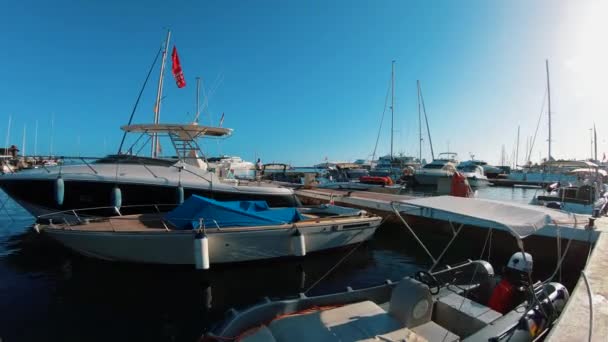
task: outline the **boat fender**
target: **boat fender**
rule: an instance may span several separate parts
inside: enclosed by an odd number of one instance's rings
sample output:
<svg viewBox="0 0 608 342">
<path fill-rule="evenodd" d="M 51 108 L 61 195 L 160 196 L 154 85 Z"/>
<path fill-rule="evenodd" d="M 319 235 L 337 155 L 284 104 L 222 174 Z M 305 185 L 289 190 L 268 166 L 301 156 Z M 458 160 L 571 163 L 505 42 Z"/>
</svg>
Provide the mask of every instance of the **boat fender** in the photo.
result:
<svg viewBox="0 0 608 342">
<path fill-rule="evenodd" d="M 201 269 L 206 270 L 210 268 L 209 259 L 209 253 L 208 240 L 207 235 L 200 231 L 195 234 L 194 239 L 194 253 L 195 265 L 196 269 Z"/>
<path fill-rule="evenodd" d="M 297 228 L 295 232 L 291 237 L 291 241 L 293 253 L 296 256 L 305 256 L 306 254 L 306 246 L 305 237 Z"/>
<path fill-rule="evenodd" d="M 452 176 L 450 194 L 451 196 L 462 197 L 470 197 L 471 194 L 470 187 L 466 178 L 463 174 L 459 172 L 455 172 Z"/>
<path fill-rule="evenodd" d="M 178 204 L 183 204 L 184 200 L 184 190 L 183 186 L 179 185 L 176 189 L 177 201 Z"/>
<path fill-rule="evenodd" d="M 62 206 L 64 201 L 64 197 L 65 187 L 63 178 L 60 176 L 56 179 L 55 184 L 55 201 L 58 206 Z"/>
<path fill-rule="evenodd" d="M 116 209 L 120 209 L 122 204 L 122 193 L 120 188 L 116 185 L 112 188 L 111 199 L 112 206 L 116 208 Z"/>
</svg>

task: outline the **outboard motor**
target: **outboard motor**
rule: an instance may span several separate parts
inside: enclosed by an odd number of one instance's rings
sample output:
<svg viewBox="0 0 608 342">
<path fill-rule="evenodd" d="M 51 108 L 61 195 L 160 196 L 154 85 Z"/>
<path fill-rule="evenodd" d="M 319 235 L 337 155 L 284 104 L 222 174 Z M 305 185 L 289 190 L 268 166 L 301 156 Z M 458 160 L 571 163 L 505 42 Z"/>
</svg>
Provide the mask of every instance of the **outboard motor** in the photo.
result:
<svg viewBox="0 0 608 342">
<path fill-rule="evenodd" d="M 507 341 L 531 341 L 538 337 L 561 314 L 569 298 L 569 291 L 561 284 L 556 282 L 552 282 L 542 286 L 539 292 L 535 290 L 538 300 L 521 318 L 515 327 L 504 332 L 500 336 L 490 339 L 492 341 L 509 340 Z"/>
</svg>

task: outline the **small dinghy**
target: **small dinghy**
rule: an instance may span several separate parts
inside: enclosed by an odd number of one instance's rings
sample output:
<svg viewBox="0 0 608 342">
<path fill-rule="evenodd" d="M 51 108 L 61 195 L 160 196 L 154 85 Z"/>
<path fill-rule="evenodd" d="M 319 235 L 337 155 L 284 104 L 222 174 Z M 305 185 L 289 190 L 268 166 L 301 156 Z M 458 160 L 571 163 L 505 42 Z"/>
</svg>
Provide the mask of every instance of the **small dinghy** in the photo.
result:
<svg viewBox="0 0 608 342">
<path fill-rule="evenodd" d="M 549 282 L 519 289 L 522 301 L 511 310 L 503 314 L 488 307 L 488 301 L 496 286 L 493 268 L 487 261 L 469 261 L 434 272 L 421 271 L 396 283 L 388 281 L 381 285 L 355 290 L 348 288 L 343 292 L 312 297 L 302 294 L 296 299 L 273 301 L 268 300 L 242 311 L 231 310 L 230 316 L 221 326 L 202 338 L 206 341 L 278 342 L 283 341 L 505 341 L 531 341 L 542 335 L 561 312 L 568 298 L 568 292 L 561 284 Z"/>
<path fill-rule="evenodd" d="M 222 202 L 194 195 L 169 213 L 140 214 L 100 218 L 86 216 L 86 209 L 70 211 L 72 219 L 66 220 L 66 212 L 38 216 L 36 229 L 77 252 L 91 257 L 113 261 L 167 264 L 194 264 L 197 268 L 208 269 L 210 264 L 238 262 L 293 256 L 304 256 L 309 253 L 342 247 L 371 239 L 382 219 L 365 211 L 330 205 L 311 207 L 269 208 L 265 201 L 232 201 Z M 53 218 L 60 218 L 64 223 L 55 224 Z"/>
</svg>

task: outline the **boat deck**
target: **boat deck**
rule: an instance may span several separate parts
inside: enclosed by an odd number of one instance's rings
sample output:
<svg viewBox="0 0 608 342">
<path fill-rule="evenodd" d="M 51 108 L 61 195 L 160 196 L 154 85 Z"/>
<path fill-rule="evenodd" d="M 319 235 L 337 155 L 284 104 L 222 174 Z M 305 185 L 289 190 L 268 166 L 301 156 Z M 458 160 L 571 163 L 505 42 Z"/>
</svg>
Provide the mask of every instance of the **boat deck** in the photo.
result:
<svg viewBox="0 0 608 342">
<path fill-rule="evenodd" d="M 163 219 L 164 213 L 149 213 L 145 214 L 139 214 L 119 216 L 90 221 L 80 224 L 66 224 L 46 226 L 42 229 L 52 229 L 105 232 L 167 232 L 172 231 L 191 232 L 191 229 L 177 229 L 169 222 Z M 257 226 L 228 227 L 218 228 L 213 225 L 206 227 L 207 231 L 224 231 L 229 230 L 233 232 L 240 231 L 246 231 L 262 229 L 283 229 L 293 227 L 300 228 L 320 226 L 331 224 L 347 224 L 351 223 L 355 224 L 363 222 L 380 221 L 380 217 L 371 215 L 341 216 L 330 216 L 324 217 L 308 213 L 302 215 L 307 219 L 293 223 L 287 223 L 275 225 Z"/>
<path fill-rule="evenodd" d="M 593 322 L 592 341 L 608 341 L 608 277 L 606 273 L 608 266 L 608 217 L 602 217 L 595 222 L 600 235 L 589 260 L 584 270 L 588 280 L 592 295 L 593 313 Z M 588 291 L 584 280 L 581 276 L 569 300 L 565 309 L 556 325 L 550 333 L 546 341 L 552 342 L 573 341 L 587 341 L 589 336 L 590 307 Z"/>
<path fill-rule="evenodd" d="M 154 231 L 166 231 L 171 229 L 171 224 L 163 220 L 162 219 L 163 214 L 155 213 L 150 213 L 148 214 L 143 214 L 127 215 L 123 216 L 91 221 L 87 223 L 79 225 L 65 225 L 59 226 L 63 229 L 70 230 L 103 231 L 137 232 L 145 231 L 147 232 Z"/>
</svg>

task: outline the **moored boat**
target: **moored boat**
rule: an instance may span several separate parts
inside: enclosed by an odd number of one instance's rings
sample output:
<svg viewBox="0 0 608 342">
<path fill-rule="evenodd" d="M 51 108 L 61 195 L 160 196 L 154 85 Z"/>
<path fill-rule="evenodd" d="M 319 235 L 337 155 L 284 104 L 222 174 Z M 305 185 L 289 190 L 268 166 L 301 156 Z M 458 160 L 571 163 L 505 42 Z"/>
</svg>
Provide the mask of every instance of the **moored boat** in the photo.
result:
<svg viewBox="0 0 608 342">
<path fill-rule="evenodd" d="M 434 159 L 431 163 L 424 165 L 421 169 L 415 170 L 414 177 L 417 184 L 422 185 L 432 185 L 436 186 L 438 183 L 440 178 L 450 178 L 456 171 L 456 167 L 458 164 L 457 153 L 447 152 L 439 154 L 438 158 Z"/>
<path fill-rule="evenodd" d="M 310 253 L 341 247 L 365 241 L 372 237 L 381 221 L 380 217 L 368 214 L 364 211 L 334 206 L 271 208 L 263 201 L 237 201 L 221 202 L 198 196 L 192 196 L 180 206 L 167 213 L 155 213 L 93 218 L 86 215 L 86 210 L 74 210 L 72 220 L 62 221 L 62 213 L 43 215 L 38 218 L 37 230 L 47 235 L 80 254 L 111 261 L 168 264 L 196 264 L 198 268 L 208 268 L 210 264 L 249 261 L 292 256 L 303 256 Z"/>
</svg>

